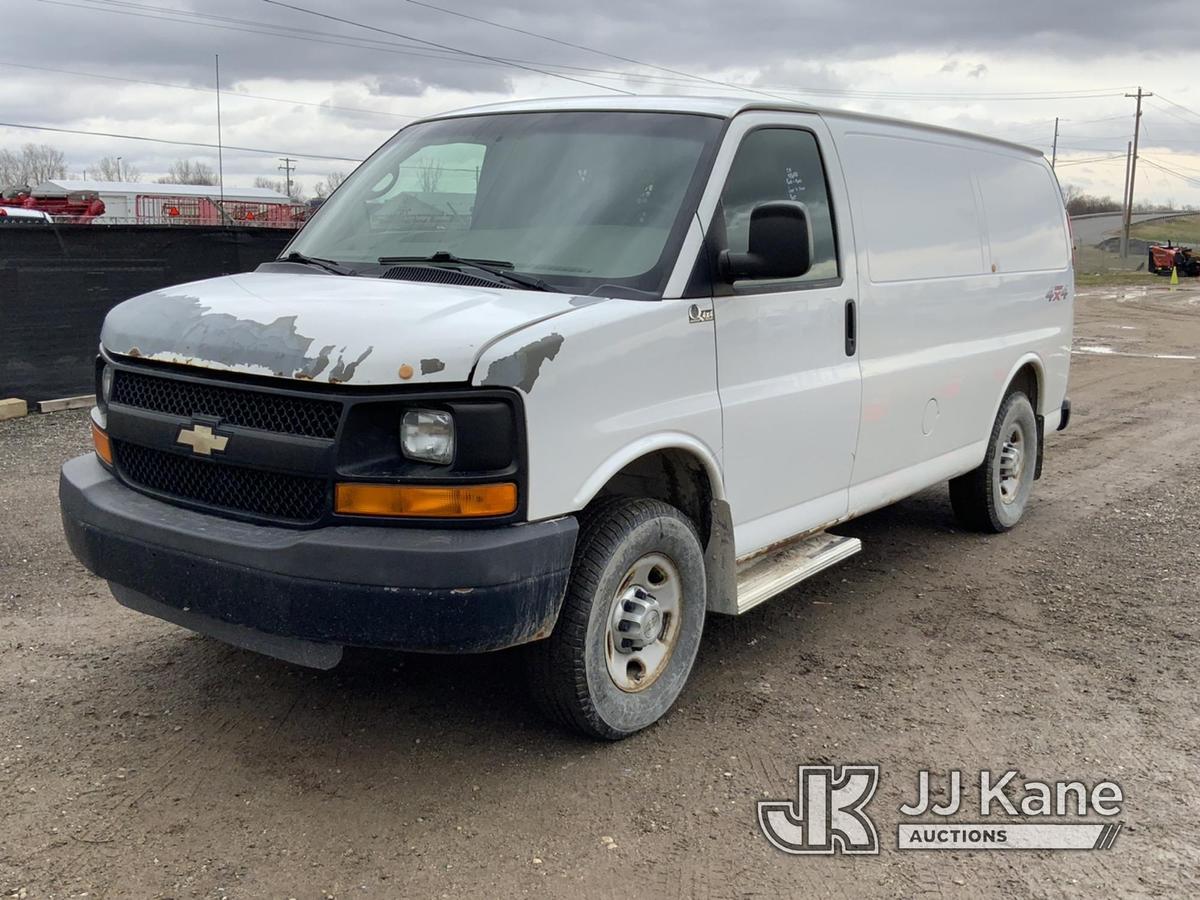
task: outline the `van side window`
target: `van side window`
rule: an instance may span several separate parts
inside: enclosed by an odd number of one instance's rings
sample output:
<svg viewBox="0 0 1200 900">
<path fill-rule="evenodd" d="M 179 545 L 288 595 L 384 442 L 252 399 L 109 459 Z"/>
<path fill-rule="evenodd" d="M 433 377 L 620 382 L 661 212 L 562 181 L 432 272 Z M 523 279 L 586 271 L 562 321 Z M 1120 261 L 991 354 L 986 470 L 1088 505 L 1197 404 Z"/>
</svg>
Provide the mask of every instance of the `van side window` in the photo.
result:
<svg viewBox="0 0 1200 900">
<path fill-rule="evenodd" d="M 815 136 L 808 131 L 782 128 L 765 128 L 750 132 L 743 140 L 734 159 L 722 196 L 728 250 L 735 252 L 746 252 L 751 214 L 757 204 L 779 200 L 800 202 L 805 206 L 813 238 L 814 251 L 811 270 L 799 279 L 755 281 L 754 284 L 799 283 L 836 279 L 839 274 L 834 230 L 824 170 Z"/>
</svg>

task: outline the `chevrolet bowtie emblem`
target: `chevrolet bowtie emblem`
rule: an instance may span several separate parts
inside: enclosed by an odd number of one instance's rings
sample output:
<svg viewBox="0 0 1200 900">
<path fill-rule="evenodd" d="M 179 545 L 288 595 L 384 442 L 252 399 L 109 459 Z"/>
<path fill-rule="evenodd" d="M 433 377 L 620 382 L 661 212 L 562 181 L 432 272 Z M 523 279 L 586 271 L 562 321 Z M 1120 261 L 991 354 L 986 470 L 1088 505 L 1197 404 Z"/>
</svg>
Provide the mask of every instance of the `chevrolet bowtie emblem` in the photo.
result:
<svg viewBox="0 0 1200 900">
<path fill-rule="evenodd" d="M 225 436 L 215 435 L 211 427 L 204 425 L 196 425 L 191 428 L 185 427 L 181 429 L 176 442 L 191 447 L 194 453 L 202 455 L 210 455 L 215 451 L 219 452 L 224 450 L 228 442 L 229 438 Z"/>
</svg>

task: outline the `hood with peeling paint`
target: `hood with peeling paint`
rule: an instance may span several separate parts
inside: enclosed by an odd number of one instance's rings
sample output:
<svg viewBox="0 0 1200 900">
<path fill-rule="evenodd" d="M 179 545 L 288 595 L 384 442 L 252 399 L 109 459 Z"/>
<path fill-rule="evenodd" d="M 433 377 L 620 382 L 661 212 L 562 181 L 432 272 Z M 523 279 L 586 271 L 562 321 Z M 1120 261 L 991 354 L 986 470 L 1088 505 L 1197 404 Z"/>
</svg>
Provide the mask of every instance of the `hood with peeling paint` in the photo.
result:
<svg viewBox="0 0 1200 900">
<path fill-rule="evenodd" d="M 491 344 L 526 327 L 580 308 L 579 298 L 547 292 L 452 286 L 315 274 L 251 273 L 175 286 L 136 297 L 117 306 L 107 315 L 100 340 L 106 350 L 114 354 L 258 375 L 359 385 L 382 385 L 467 381 L 482 351 Z"/>
</svg>

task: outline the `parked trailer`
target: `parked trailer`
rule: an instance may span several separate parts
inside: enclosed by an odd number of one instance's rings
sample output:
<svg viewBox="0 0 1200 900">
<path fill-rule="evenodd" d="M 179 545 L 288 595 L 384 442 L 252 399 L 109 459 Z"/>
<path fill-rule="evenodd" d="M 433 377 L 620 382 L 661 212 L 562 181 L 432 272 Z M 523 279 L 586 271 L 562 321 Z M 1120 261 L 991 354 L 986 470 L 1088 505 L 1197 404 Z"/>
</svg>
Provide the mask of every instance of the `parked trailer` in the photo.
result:
<svg viewBox="0 0 1200 900">
<path fill-rule="evenodd" d="M 271 189 L 228 186 L 224 191 L 217 185 L 187 185 L 59 179 L 43 182 L 32 189 L 24 188 L 6 201 L 11 205 L 19 203 L 43 209 L 61 221 L 84 221 L 108 224 L 199 225 L 256 226 L 297 229 L 311 214 L 311 208 Z M 76 208 L 69 205 L 78 202 L 81 197 L 99 204 L 89 209 Z"/>
<path fill-rule="evenodd" d="M 55 221 L 74 224 L 88 224 L 105 213 L 105 205 L 98 195 L 83 192 L 51 197 L 40 196 L 35 193 L 31 195 L 22 191 L 0 198 L 0 208 L 10 210 L 17 209 L 42 213 Z"/>
<path fill-rule="evenodd" d="M 229 224 L 297 228 L 310 216 L 312 210 L 304 204 L 282 203 L 255 203 L 243 201 L 221 201 L 216 197 L 157 195 L 138 195 L 135 204 L 136 220 L 141 223 L 184 225 L 210 225 Z"/>
</svg>

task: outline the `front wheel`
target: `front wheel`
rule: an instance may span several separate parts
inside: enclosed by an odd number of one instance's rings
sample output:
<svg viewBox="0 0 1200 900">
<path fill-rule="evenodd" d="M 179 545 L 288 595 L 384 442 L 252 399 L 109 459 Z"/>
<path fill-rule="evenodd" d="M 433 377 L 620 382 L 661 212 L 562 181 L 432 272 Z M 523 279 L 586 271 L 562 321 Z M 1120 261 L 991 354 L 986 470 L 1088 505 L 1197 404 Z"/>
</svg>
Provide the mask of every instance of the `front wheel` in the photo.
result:
<svg viewBox="0 0 1200 900">
<path fill-rule="evenodd" d="M 676 508 L 655 499 L 618 499 L 602 503 L 583 517 L 568 590 L 552 636 L 527 648 L 531 694 L 546 713 L 563 724 L 596 738 L 619 740 L 647 727 L 664 715 L 682 692 L 698 650 L 705 618 L 706 584 L 702 549 L 692 523 Z"/>
<path fill-rule="evenodd" d="M 950 495 L 953 509 L 961 523 L 972 530 L 1000 533 L 1013 528 L 1022 517 L 1032 491 L 1038 453 L 1038 428 L 1032 404 L 1023 392 L 1015 391 L 1007 395 L 995 420 L 984 461 L 978 468 L 950 481 Z"/>
</svg>

